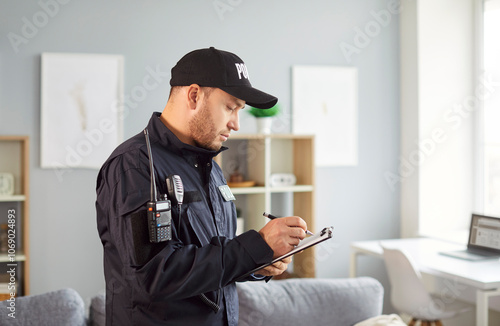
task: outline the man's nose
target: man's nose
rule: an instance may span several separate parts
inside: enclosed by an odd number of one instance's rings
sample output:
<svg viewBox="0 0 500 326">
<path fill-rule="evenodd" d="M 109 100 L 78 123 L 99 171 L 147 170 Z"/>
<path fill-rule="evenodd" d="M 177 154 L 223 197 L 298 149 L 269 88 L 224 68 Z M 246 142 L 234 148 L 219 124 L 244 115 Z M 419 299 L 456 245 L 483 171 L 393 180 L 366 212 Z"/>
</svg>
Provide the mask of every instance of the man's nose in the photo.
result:
<svg viewBox="0 0 500 326">
<path fill-rule="evenodd" d="M 229 121 L 228 126 L 231 129 L 235 131 L 238 131 L 240 127 L 239 122 L 239 113 L 236 113 L 234 117 Z"/>
</svg>

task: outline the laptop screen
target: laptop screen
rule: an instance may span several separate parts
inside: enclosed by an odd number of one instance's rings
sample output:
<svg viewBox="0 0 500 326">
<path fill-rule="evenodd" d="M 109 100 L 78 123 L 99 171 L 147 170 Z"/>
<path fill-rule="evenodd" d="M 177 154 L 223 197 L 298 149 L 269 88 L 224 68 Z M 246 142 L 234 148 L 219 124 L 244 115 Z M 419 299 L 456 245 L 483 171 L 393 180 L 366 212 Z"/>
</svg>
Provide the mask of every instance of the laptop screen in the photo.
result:
<svg viewBox="0 0 500 326">
<path fill-rule="evenodd" d="M 478 248 L 487 249 L 500 252 L 500 218 L 479 215 L 473 214 L 472 216 L 469 239 L 469 247 L 473 247 Z"/>
</svg>

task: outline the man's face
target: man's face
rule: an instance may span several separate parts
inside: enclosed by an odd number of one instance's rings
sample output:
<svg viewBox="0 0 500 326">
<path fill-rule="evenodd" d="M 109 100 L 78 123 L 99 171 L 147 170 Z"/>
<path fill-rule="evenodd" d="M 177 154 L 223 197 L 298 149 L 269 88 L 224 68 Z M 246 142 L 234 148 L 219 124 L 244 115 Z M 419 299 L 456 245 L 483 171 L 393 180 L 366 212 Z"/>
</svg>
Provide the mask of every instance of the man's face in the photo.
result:
<svg viewBox="0 0 500 326">
<path fill-rule="evenodd" d="M 215 87 L 207 96 L 206 90 L 196 114 L 189 123 L 189 127 L 192 138 L 196 146 L 215 151 L 220 149 L 223 142 L 227 140 L 232 130 L 239 131 L 239 111 L 245 106 L 245 102 Z"/>
</svg>

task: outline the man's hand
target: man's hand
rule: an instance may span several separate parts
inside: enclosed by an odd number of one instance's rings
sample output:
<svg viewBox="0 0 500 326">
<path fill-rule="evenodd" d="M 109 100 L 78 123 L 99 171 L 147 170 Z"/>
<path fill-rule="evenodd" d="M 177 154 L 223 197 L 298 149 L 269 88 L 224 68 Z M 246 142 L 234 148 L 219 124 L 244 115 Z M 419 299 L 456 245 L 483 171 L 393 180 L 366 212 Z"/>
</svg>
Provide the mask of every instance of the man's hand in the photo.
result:
<svg viewBox="0 0 500 326">
<path fill-rule="evenodd" d="M 288 265 L 291 261 L 292 260 L 291 255 L 290 257 L 284 258 L 284 259 L 257 271 L 255 274 L 261 275 L 264 276 L 275 276 L 280 275 L 286 270 Z"/>
<path fill-rule="evenodd" d="M 301 218 L 296 216 L 277 218 L 270 221 L 259 231 L 260 234 L 274 252 L 273 258 L 279 257 L 291 251 L 295 246 L 299 244 L 300 240 L 304 239 L 306 235 L 307 225 L 305 221 Z"/>
</svg>

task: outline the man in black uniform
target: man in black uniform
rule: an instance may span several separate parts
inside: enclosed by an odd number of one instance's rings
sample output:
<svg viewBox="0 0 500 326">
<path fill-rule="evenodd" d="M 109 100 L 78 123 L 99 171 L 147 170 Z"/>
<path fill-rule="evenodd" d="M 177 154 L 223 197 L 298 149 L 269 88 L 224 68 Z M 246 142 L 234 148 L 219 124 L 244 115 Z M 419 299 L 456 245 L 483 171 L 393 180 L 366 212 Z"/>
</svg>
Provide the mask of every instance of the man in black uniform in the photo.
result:
<svg viewBox="0 0 500 326">
<path fill-rule="evenodd" d="M 96 202 L 98 230 L 104 249 L 104 268 L 106 284 L 106 325 L 238 325 L 238 304 L 235 281 L 252 269 L 289 251 L 305 237 L 306 223 L 299 217 L 292 216 L 273 220 L 258 232 L 252 230 L 235 237 L 236 223 L 236 211 L 232 196 L 219 166 L 213 161 L 213 157 L 223 150 L 222 143 L 230 137 L 230 131 L 239 129 L 238 113 L 247 104 L 263 109 L 271 108 L 277 102 L 277 98 L 253 88 L 250 83 L 246 66 L 239 57 L 231 53 L 211 48 L 189 52 L 172 68 L 171 89 L 169 99 L 162 113 L 154 113 L 146 127 L 150 140 L 154 169 L 150 171 L 145 135 L 143 131 L 121 144 L 102 166 L 97 179 L 97 198 Z M 150 173 L 154 173 L 158 194 L 168 194 L 166 179 L 173 174 L 180 176 L 184 187 L 183 205 L 176 205 L 174 195 L 167 196 L 172 202 L 171 240 L 154 243 L 149 242 L 147 204 L 150 199 Z M 246 280 L 261 280 L 283 273 L 291 259 L 287 259 L 247 276 Z"/>
</svg>

